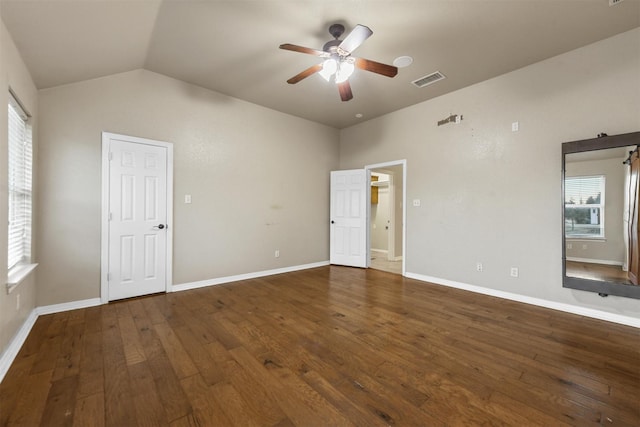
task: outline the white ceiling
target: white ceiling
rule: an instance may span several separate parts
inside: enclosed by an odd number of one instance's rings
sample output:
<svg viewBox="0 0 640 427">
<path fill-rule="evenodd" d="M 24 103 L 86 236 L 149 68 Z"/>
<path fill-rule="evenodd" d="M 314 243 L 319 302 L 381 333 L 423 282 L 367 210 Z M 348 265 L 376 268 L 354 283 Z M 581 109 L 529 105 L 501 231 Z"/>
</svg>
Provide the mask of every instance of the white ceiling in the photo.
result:
<svg viewBox="0 0 640 427">
<path fill-rule="evenodd" d="M 640 26 L 640 0 L 628 0 L 611 7 L 608 0 L 263 0 L 187 0 L 0 0 L 0 14 L 40 89 L 142 68 L 169 76 L 260 105 L 338 128 L 346 127 L 505 73 Z M 327 30 L 331 23 L 345 24 L 348 33 L 357 23 L 369 26 L 375 33 L 355 52 L 355 56 L 390 64 L 397 56 L 410 55 L 415 61 L 392 79 L 359 70 L 350 79 L 355 98 L 343 103 L 335 86 L 314 75 L 295 85 L 286 84 L 287 79 L 320 61 L 316 57 L 277 48 L 284 42 L 319 49 L 331 38 Z M 418 89 L 410 82 L 434 71 L 442 72 L 448 78 L 430 86 Z"/>
</svg>

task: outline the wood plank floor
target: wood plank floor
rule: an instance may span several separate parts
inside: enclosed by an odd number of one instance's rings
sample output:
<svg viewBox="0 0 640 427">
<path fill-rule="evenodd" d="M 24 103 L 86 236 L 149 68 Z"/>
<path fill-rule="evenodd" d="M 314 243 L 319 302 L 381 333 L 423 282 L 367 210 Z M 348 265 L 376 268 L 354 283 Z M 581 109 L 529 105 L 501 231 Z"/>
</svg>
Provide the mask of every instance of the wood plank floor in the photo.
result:
<svg viewBox="0 0 640 427">
<path fill-rule="evenodd" d="M 330 266 L 178 293 L 158 295 L 40 317 L 0 387 L 0 426 L 308 426 L 573 425 L 640 426 L 640 333 L 638 329 L 411 280 L 387 272 Z"/>
<path fill-rule="evenodd" d="M 627 271 L 623 271 L 621 266 L 606 265 L 602 264 L 571 261 L 566 261 L 566 276 L 596 280 L 607 281 L 632 285 Z"/>
</svg>

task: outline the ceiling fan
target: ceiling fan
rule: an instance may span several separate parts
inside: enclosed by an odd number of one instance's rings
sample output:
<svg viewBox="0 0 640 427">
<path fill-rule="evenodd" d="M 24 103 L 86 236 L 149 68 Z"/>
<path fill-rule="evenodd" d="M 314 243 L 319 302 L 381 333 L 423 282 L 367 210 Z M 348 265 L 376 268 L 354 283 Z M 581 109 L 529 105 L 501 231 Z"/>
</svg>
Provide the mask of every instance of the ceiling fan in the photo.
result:
<svg viewBox="0 0 640 427">
<path fill-rule="evenodd" d="M 342 24 L 334 24 L 329 27 L 329 33 L 335 38 L 323 46 L 323 50 L 318 50 L 287 43 L 280 45 L 281 49 L 313 55 L 324 58 L 323 63 L 314 65 L 287 80 L 288 84 L 295 84 L 307 77 L 316 73 L 322 76 L 325 80 L 330 81 L 332 77 L 337 85 L 342 101 L 347 101 L 353 98 L 349 78 L 356 68 L 372 72 L 389 77 L 394 77 L 398 71 L 397 67 L 366 59 L 358 58 L 351 56 L 352 52 L 373 34 L 372 30 L 362 25 L 357 25 L 343 40 L 339 39 L 346 29 Z"/>
</svg>

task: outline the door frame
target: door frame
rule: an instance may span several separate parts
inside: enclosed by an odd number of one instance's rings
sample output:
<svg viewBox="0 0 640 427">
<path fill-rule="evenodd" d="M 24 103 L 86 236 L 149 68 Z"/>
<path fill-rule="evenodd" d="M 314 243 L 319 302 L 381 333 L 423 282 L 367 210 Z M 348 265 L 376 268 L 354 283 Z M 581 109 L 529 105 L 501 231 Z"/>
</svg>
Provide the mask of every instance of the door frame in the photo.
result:
<svg viewBox="0 0 640 427">
<path fill-rule="evenodd" d="M 101 253 L 100 294 L 101 304 L 109 303 L 108 275 L 109 269 L 109 201 L 110 143 L 112 138 L 132 143 L 167 148 L 167 155 L 166 176 L 167 180 L 166 191 L 166 201 L 167 223 L 165 263 L 165 292 L 170 292 L 172 284 L 173 236 L 172 228 L 173 224 L 173 147 L 172 143 L 114 133 L 102 132 L 102 190 L 101 213 Z"/>
<path fill-rule="evenodd" d="M 402 197 L 403 201 L 402 206 L 402 276 L 405 276 L 406 272 L 407 245 L 406 242 L 406 210 L 407 172 L 407 159 L 401 160 L 391 161 L 382 163 L 367 165 L 365 167 L 367 179 L 367 198 L 366 202 L 367 210 L 367 236 L 366 241 L 367 249 L 367 268 L 369 268 L 371 263 L 371 238 L 370 234 L 371 212 L 371 170 L 388 168 L 388 167 L 402 165 Z M 395 217 L 395 209 L 392 208 L 390 214 L 394 221 L 398 221 Z M 394 191 L 394 205 L 395 203 L 395 189 Z"/>
</svg>

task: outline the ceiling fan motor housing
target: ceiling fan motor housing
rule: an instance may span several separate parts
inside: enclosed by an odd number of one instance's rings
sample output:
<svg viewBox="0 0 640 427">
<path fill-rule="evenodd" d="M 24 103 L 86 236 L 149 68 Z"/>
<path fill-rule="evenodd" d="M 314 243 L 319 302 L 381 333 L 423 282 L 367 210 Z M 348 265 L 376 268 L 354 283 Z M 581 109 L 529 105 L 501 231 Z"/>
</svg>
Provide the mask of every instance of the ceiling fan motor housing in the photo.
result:
<svg viewBox="0 0 640 427">
<path fill-rule="evenodd" d="M 338 47 L 342 41 L 338 39 L 336 39 L 328 42 L 324 44 L 323 49 L 323 51 L 331 53 L 335 53 L 336 52 Z"/>
<path fill-rule="evenodd" d="M 344 33 L 345 29 L 344 25 L 338 24 L 334 24 L 329 27 L 329 33 L 336 39 L 337 39 Z"/>
<path fill-rule="evenodd" d="M 329 41 L 323 45 L 323 51 L 328 52 L 333 54 L 337 52 L 337 47 L 341 44 L 342 40 L 339 40 L 340 36 L 344 33 L 345 29 L 344 25 L 338 24 L 334 24 L 329 27 L 329 32 L 334 38 L 334 40 Z"/>
</svg>

